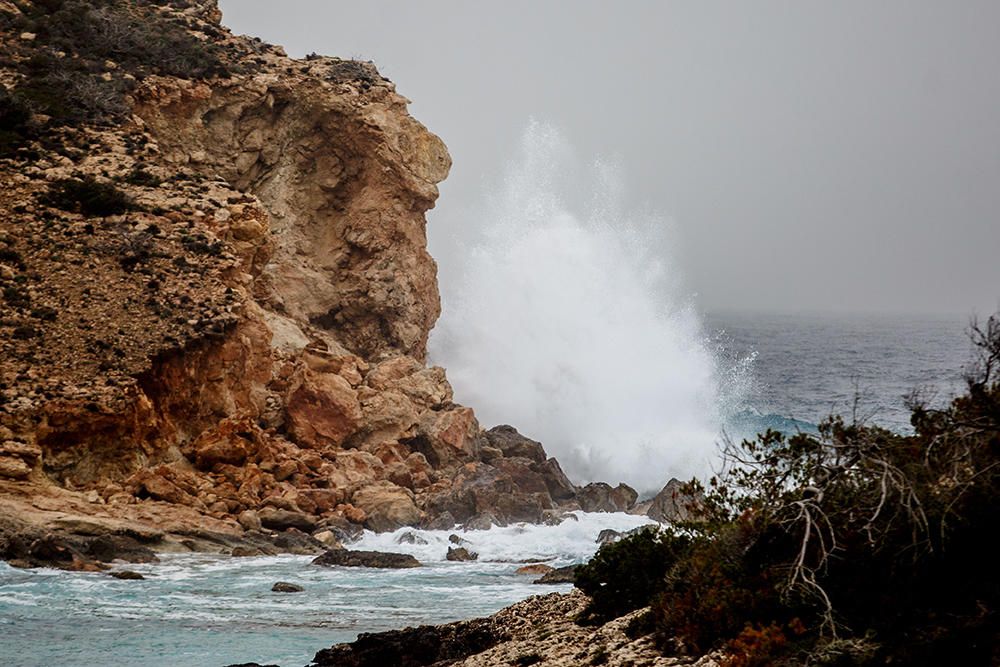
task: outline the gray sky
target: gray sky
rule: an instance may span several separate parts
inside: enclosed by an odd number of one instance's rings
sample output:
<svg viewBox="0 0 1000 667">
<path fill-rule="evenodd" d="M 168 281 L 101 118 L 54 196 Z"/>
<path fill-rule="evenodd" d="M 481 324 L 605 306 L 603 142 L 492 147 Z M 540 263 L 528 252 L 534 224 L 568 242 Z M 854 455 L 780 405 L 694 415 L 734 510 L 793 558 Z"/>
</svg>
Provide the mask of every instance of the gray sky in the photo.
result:
<svg viewBox="0 0 1000 667">
<path fill-rule="evenodd" d="M 455 164 L 430 221 L 432 238 L 473 224 L 484 190 L 499 174 L 530 117 L 558 126 L 582 158 L 607 157 L 622 166 L 630 206 L 652 209 L 674 220 L 685 281 L 703 309 L 818 310 L 991 313 L 1000 302 L 1000 3 L 993 1 L 683 2 L 507 1 L 486 3 L 463 0 L 407 1 L 221 0 L 227 26 L 284 46 L 293 57 L 312 52 L 373 60 L 412 102 L 411 113 L 447 142 Z"/>
</svg>

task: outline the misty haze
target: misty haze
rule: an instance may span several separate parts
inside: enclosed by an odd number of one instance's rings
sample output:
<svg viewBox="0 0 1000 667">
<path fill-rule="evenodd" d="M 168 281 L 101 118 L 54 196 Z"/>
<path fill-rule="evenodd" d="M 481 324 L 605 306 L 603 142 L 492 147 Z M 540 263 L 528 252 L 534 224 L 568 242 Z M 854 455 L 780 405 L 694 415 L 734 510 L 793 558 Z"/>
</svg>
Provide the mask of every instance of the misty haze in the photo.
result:
<svg viewBox="0 0 1000 667">
<path fill-rule="evenodd" d="M 777 3 L 564 0 L 530 1 L 0 0 L 0 663 L 28 667 L 52 665 L 394 667 L 549 665 L 757 667 L 1000 665 L 1000 580 L 987 536 L 1000 532 L 1000 160 L 1000 4 L 988 2 Z"/>
</svg>

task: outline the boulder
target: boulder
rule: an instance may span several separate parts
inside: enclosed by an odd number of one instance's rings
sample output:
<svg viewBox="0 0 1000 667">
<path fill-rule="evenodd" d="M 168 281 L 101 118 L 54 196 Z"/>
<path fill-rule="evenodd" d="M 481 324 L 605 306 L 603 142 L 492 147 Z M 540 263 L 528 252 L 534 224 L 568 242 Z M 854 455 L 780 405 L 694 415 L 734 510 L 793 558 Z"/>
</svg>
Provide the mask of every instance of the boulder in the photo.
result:
<svg viewBox="0 0 1000 667">
<path fill-rule="evenodd" d="M 303 587 L 293 583 L 279 581 L 274 584 L 271 589 L 272 592 L 289 593 L 301 592 L 305 590 Z"/>
<path fill-rule="evenodd" d="M 670 480 L 654 498 L 649 508 L 647 516 L 661 523 L 668 523 L 691 520 L 697 518 L 702 500 L 701 496 L 685 493 L 685 484 L 675 478 Z"/>
<path fill-rule="evenodd" d="M 154 552 L 134 538 L 123 535 L 102 535 L 90 539 L 83 548 L 83 553 L 90 558 L 102 562 L 110 562 L 117 560 L 135 563 L 146 563 L 159 562 L 158 558 Z"/>
<path fill-rule="evenodd" d="M 546 460 L 546 454 L 541 444 L 522 435 L 514 427 L 507 425 L 499 425 L 485 431 L 484 435 L 488 446 L 500 450 L 504 457 L 510 458 L 515 457 L 526 458 L 541 464 Z"/>
<path fill-rule="evenodd" d="M 362 415 L 357 393 L 351 386 L 350 382 L 339 375 L 328 373 L 315 373 L 301 367 L 296 375 L 286 398 L 286 407 L 288 432 L 301 446 L 319 449 L 331 446 L 338 447 L 358 429 Z"/>
<path fill-rule="evenodd" d="M 559 584 L 574 583 L 576 571 L 580 565 L 571 565 L 569 566 L 553 569 L 545 574 L 540 578 L 532 582 L 535 584 Z"/>
<path fill-rule="evenodd" d="M 316 529 L 317 521 L 315 517 L 296 511 L 267 507 L 258 511 L 257 515 L 263 527 L 273 530 L 281 531 L 291 528 L 306 532 L 311 532 Z"/>
<path fill-rule="evenodd" d="M 582 510 L 586 512 L 626 512 L 634 505 L 638 497 L 637 491 L 622 483 L 614 488 L 603 482 L 595 482 L 586 485 L 577 492 L 576 498 Z"/>
<path fill-rule="evenodd" d="M 523 575 L 545 575 L 552 571 L 554 567 L 545 564 L 537 563 L 535 564 L 528 564 L 517 568 L 514 574 Z"/>
<path fill-rule="evenodd" d="M 410 555 L 390 552 L 358 551 L 340 549 L 327 551 L 312 561 L 313 565 L 356 567 L 383 568 L 400 569 L 418 567 L 422 564 Z"/>
<path fill-rule="evenodd" d="M 414 503 L 412 492 L 387 481 L 383 481 L 365 487 L 354 494 L 351 502 L 366 513 L 365 526 L 375 532 L 390 532 L 404 526 L 414 526 L 419 524 L 424 516 Z"/>
<path fill-rule="evenodd" d="M 463 547 L 449 547 L 446 556 L 446 560 L 451 561 L 474 561 L 478 559 L 478 555 L 476 552 L 472 552 Z"/>
<path fill-rule="evenodd" d="M 534 464 L 534 470 L 540 474 L 544 480 L 550 496 L 555 503 L 563 503 L 575 500 L 577 493 L 577 488 L 568 478 L 555 458 L 550 458 L 542 462 Z"/>
<path fill-rule="evenodd" d="M 128 570 L 117 570 L 109 573 L 111 577 L 123 580 L 144 580 L 145 578 L 142 574 Z"/>
</svg>

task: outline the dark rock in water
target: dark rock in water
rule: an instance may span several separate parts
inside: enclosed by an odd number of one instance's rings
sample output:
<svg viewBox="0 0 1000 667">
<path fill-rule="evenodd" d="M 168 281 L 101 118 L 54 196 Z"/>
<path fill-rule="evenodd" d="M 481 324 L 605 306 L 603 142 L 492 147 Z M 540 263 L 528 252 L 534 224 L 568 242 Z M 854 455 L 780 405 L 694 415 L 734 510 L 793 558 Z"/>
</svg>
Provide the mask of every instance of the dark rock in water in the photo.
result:
<svg viewBox="0 0 1000 667">
<path fill-rule="evenodd" d="M 463 547 L 449 547 L 446 556 L 446 560 L 451 561 L 474 561 L 478 559 L 478 554 Z"/>
<path fill-rule="evenodd" d="M 154 552 L 134 538 L 123 535 L 103 535 L 94 538 L 87 543 L 84 553 L 88 556 L 102 562 L 110 562 L 114 560 L 121 560 L 134 563 L 143 563 L 158 562 L 159 560 Z"/>
<path fill-rule="evenodd" d="M 522 457 L 538 462 L 545 462 L 546 454 L 541 444 L 522 435 L 514 427 L 507 425 L 500 425 L 485 431 L 487 446 L 500 450 L 505 458 Z"/>
<path fill-rule="evenodd" d="M 415 544 L 424 545 L 428 544 L 427 540 L 411 531 L 408 531 L 398 536 L 394 541 L 398 544 Z"/>
<path fill-rule="evenodd" d="M 142 574 L 128 570 L 117 570 L 109 573 L 113 578 L 124 580 L 144 580 L 145 578 Z"/>
<path fill-rule="evenodd" d="M 484 512 L 474 516 L 464 523 L 462 527 L 465 531 L 476 530 L 489 530 L 493 525 L 501 526 L 506 525 L 490 512 Z"/>
<path fill-rule="evenodd" d="M 453 544 L 458 545 L 470 544 L 470 542 L 456 534 L 450 534 L 448 538 L 449 542 Z"/>
<path fill-rule="evenodd" d="M 315 518 L 302 512 L 273 508 L 266 508 L 258 511 L 258 517 L 262 526 L 269 529 L 281 531 L 290 528 L 294 528 L 304 532 L 312 532 L 317 526 L 317 522 Z"/>
<path fill-rule="evenodd" d="M 638 495 L 636 491 L 623 483 L 614 488 L 604 482 L 594 482 L 587 485 L 578 491 L 577 498 L 582 510 L 586 512 L 625 512 L 635 505 Z"/>
<path fill-rule="evenodd" d="M 358 551 L 341 549 L 327 551 L 312 561 L 313 565 L 381 568 L 407 568 L 420 567 L 421 563 L 411 555 L 390 552 Z"/>
<path fill-rule="evenodd" d="M 352 643 L 338 645 L 319 651 L 314 658 L 313 667 L 423 667 L 433 665 L 448 665 L 480 653 L 509 638 L 509 634 L 490 619 L 481 618 L 438 626 L 423 626 L 377 633 L 363 633 Z"/>
<path fill-rule="evenodd" d="M 357 524 L 348 521 L 342 517 L 336 516 L 325 519 L 320 526 L 331 531 L 339 542 L 343 544 L 349 544 L 358 541 L 361 537 L 363 533 L 363 527 Z"/>
<path fill-rule="evenodd" d="M 300 592 L 304 591 L 304 588 L 296 584 L 285 582 L 276 582 L 271 589 L 272 592 L 290 593 Z"/>
<path fill-rule="evenodd" d="M 274 537 L 273 544 L 283 552 L 304 555 L 309 555 L 321 552 L 329 548 L 314 537 L 294 528 L 290 528 Z"/>
<path fill-rule="evenodd" d="M 569 566 L 553 569 L 532 583 L 537 584 L 557 584 L 574 583 L 576 571 L 579 566 L 576 565 Z"/>
<path fill-rule="evenodd" d="M 267 665 L 262 665 L 258 663 L 243 663 L 239 664 L 232 664 L 225 667 L 279 667 L 281 666 L 271 664 Z"/>
<path fill-rule="evenodd" d="M 252 557 L 264 555 L 262 551 L 259 548 L 246 546 L 237 546 L 232 549 L 231 556 L 236 557 Z"/>
<path fill-rule="evenodd" d="M 428 519 L 421 523 L 421 528 L 428 530 L 448 530 L 454 527 L 456 523 L 455 518 L 448 510 L 441 513 Z"/>
<path fill-rule="evenodd" d="M 653 500 L 647 514 L 650 518 L 663 523 L 668 523 L 691 520 L 697 518 L 702 501 L 701 495 L 693 495 L 684 493 L 685 484 L 674 478 L 669 481 Z"/>
<path fill-rule="evenodd" d="M 596 540 L 597 544 L 603 545 L 616 542 L 621 539 L 623 533 L 612 529 L 604 529 L 599 534 Z"/>
<path fill-rule="evenodd" d="M 535 575 L 535 576 L 548 574 L 550 572 L 555 568 L 546 564 L 536 563 L 518 567 L 514 574 L 523 575 Z"/>
</svg>

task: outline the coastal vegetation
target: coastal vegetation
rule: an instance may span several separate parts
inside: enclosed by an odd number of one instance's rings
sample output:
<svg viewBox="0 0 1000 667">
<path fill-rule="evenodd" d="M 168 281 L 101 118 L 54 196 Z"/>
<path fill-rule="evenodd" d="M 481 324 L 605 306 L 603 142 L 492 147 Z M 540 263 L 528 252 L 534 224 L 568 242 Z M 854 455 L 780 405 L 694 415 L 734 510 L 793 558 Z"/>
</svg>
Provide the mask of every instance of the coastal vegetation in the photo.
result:
<svg viewBox="0 0 1000 667">
<path fill-rule="evenodd" d="M 592 599 L 578 622 L 601 623 L 648 605 L 650 610 L 635 627 L 637 632 L 654 632 L 664 652 L 696 655 L 720 648 L 731 665 L 995 664 L 1000 655 L 1000 586 L 994 556 L 984 540 L 1000 528 L 996 507 L 1000 496 L 1000 315 L 969 327 L 976 354 L 966 373 L 966 392 L 942 408 L 930 408 L 915 393 L 909 400 L 913 435 L 903 435 L 840 417 L 830 417 L 815 434 L 786 435 L 773 431 L 723 448 L 727 467 L 704 487 L 694 480 L 687 488 L 695 518 L 662 531 L 644 531 L 605 547 L 578 573 L 576 585 Z"/>
</svg>

